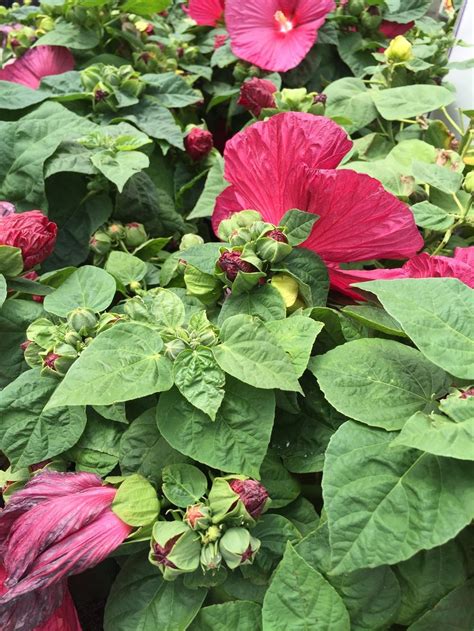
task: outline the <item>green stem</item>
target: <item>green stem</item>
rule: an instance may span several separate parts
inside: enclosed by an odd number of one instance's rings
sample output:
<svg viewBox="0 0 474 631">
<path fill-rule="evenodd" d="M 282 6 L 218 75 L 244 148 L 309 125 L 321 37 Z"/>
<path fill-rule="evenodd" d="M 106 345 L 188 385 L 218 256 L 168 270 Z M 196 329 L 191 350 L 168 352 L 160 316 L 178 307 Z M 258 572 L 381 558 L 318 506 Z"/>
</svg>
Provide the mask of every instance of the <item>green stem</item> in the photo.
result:
<svg viewBox="0 0 474 631">
<path fill-rule="evenodd" d="M 462 136 L 463 135 L 463 131 L 462 130 L 459 126 L 449 114 L 445 106 L 444 105 L 441 109 L 441 110 L 446 118 L 450 123 L 455 130 Z"/>
</svg>

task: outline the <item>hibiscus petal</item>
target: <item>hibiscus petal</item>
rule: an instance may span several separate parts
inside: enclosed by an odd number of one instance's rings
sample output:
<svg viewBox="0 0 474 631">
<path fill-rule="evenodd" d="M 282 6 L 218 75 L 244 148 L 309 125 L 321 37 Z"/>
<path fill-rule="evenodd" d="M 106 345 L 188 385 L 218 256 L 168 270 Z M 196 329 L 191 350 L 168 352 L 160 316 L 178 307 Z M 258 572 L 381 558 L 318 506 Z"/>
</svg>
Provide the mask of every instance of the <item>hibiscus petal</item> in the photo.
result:
<svg viewBox="0 0 474 631">
<path fill-rule="evenodd" d="M 188 9 L 187 11 L 191 18 L 196 21 L 198 25 L 212 26 L 216 26 L 218 21 L 222 18 L 224 10 L 224 0 L 190 0 Z"/>
<path fill-rule="evenodd" d="M 414 255 L 423 245 L 423 240 L 416 227 L 413 216 L 408 206 L 386 191 L 378 181 L 366 175 L 347 170 L 324 170 L 312 171 L 308 170 L 308 180 L 307 185 L 310 192 L 310 199 L 308 207 L 303 209 L 318 214 L 320 218 L 316 223 L 311 235 L 303 245 L 319 254 L 325 261 L 337 263 L 368 260 L 379 258 L 406 258 Z"/>
<path fill-rule="evenodd" d="M 349 270 L 343 269 L 336 265 L 329 265 L 328 269 L 331 286 L 331 288 L 336 290 L 356 300 L 367 300 L 358 290 L 350 286 L 354 283 L 359 283 L 367 281 L 379 279 L 400 278 L 400 268 L 393 270 L 385 269 L 363 270 Z"/>
<path fill-rule="evenodd" d="M 318 168 L 335 168 L 352 147 L 352 143 L 343 129 L 329 119 L 309 114 L 292 112 L 277 115 L 264 122 L 258 122 L 235 136 L 228 142 L 224 153 L 225 161 L 225 179 L 235 186 L 225 190 L 218 198 L 213 219 L 214 227 L 223 218 L 238 210 L 251 209 L 260 211 L 265 219 L 277 224 L 288 209 L 301 208 L 307 197 L 303 167 L 305 163 Z"/>
<path fill-rule="evenodd" d="M 474 269 L 474 246 L 464 248 L 456 248 L 454 251 L 454 257 L 457 261 L 461 261 Z"/>
<path fill-rule="evenodd" d="M 391 39 L 399 35 L 403 35 L 415 25 L 413 21 L 403 24 L 396 22 L 392 22 L 385 20 L 383 20 L 379 27 L 379 32 L 387 38 Z"/>
<path fill-rule="evenodd" d="M 317 39 L 317 32 L 324 22 L 327 14 L 336 7 L 332 0 L 275 0 L 227 0 L 225 13 L 226 23 L 231 40 L 231 47 L 235 55 L 264 69 L 282 72 L 292 68 L 302 61 Z M 278 12 L 284 14 L 288 21 L 288 29 L 281 28 L 274 16 Z"/>
<path fill-rule="evenodd" d="M 7 64 L 4 68 L 0 70 L 0 80 L 13 82 L 22 84 L 36 90 L 39 86 L 42 78 L 47 76 L 61 74 L 68 71 L 73 70 L 75 64 L 73 55 L 67 48 L 59 46 L 39 46 L 30 49 L 21 57 L 12 63 Z"/>
<path fill-rule="evenodd" d="M 425 252 L 408 261 L 403 267 L 406 276 L 413 278 L 456 278 L 469 286 L 474 288 L 474 267 L 472 267 L 457 257 L 453 258 L 442 256 L 431 256 Z"/>
<path fill-rule="evenodd" d="M 9 576 L 6 584 L 10 587 L 18 582 L 38 556 L 48 547 L 82 528 L 94 520 L 105 510 L 109 508 L 116 494 L 116 488 L 102 486 L 50 500 L 39 504 L 20 517 L 15 523 L 8 541 L 8 549 L 4 559 L 4 564 Z"/>
</svg>

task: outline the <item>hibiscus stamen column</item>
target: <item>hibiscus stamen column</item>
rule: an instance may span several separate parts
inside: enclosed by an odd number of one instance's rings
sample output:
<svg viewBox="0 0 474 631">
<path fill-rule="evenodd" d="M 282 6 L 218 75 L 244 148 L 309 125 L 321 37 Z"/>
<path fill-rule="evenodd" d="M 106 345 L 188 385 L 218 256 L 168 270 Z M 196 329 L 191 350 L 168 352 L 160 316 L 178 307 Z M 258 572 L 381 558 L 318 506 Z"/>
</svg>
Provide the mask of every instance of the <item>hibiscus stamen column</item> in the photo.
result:
<svg viewBox="0 0 474 631">
<path fill-rule="evenodd" d="M 279 30 L 282 33 L 287 33 L 293 30 L 294 25 L 292 21 L 279 9 L 274 15 L 275 20 L 278 24 Z"/>
</svg>

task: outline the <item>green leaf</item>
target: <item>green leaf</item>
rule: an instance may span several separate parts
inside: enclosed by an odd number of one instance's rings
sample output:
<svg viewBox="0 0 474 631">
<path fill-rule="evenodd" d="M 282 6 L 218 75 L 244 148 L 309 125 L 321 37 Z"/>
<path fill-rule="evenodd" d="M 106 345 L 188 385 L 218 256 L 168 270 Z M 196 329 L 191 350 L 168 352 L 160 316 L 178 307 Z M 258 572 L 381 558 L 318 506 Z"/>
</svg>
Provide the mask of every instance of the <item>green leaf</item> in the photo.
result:
<svg viewBox="0 0 474 631">
<path fill-rule="evenodd" d="M 121 437 L 119 456 L 120 467 L 123 475 L 138 473 L 150 480 L 156 485 L 161 484 L 162 474 L 162 468 L 170 464 L 187 461 L 187 457 L 172 449 L 159 432 L 156 423 L 156 411 L 154 407 L 146 411 L 133 421 Z"/>
<path fill-rule="evenodd" d="M 297 377 L 301 377 L 307 367 L 315 340 L 317 336 L 325 325 L 306 316 L 298 315 L 294 315 L 289 318 L 267 322 L 265 326 L 270 331 L 281 346 L 290 357 Z"/>
<path fill-rule="evenodd" d="M 204 188 L 196 204 L 191 212 L 188 216 L 188 219 L 195 219 L 203 217 L 210 217 L 213 212 L 217 197 L 228 187 L 228 183 L 224 178 L 224 161 L 220 154 L 216 154 L 216 160 L 209 171 Z"/>
<path fill-rule="evenodd" d="M 468 379 L 474 378 L 474 291 L 458 280 L 447 278 L 441 279 L 429 278 L 427 279 L 410 279 L 379 281 L 371 281 L 357 286 L 376 295 L 388 313 L 394 317 L 424 355 L 434 363 L 459 378 Z"/>
<path fill-rule="evenodd" d="M 145 74 L 141 77 L 149 86 L 150 99 L 162 106 L 169 108 L 179 108 L 188 106 L 202 100 L 202 93 L 191 88 L 187 82 L 181 77 L 173 72 L 167 72 L 159 74 Z"/>
<path fill-rule="evenodd" d="M 243 600 L 239 600 L 205 607 L 201 610 L 189 628 L 189 631 L 228 631 L 232 629 L 240 631 L 261 631 L 261 607 L 257 603 Z"/>
<path fill-rule="evenodd" d="M 109 255 L 105 267 L 106 271 L 116 279 L 120 283 L 125 286 L 126 286 L 135 281 L 139 281 L 143 279 L 147 272 L 147 266 L 145 262 L 135 256 L 124 252 L 116 251 L 112 251 Z"/>
<path fill-rule="evenodd" d="M 154 14 L 162 12 L 170 6 L 170 0 L 127 0 L 127 1 L 122 8 L 123 11 L 134 13 L 143 16 L 153 16 Z"/>
<path fill-rule="evenodd" d="M 7 284 L 5 278 L 1 273 L 0 275 L 0 306 L 1 308 L 6 299 L 7 295 Z"/>
<path fill-rule="evenodd" d="M 300 247 L 295 249 L 282 261 L 273 267 L 273 271 L 286 272 L 292 276 L 299 282 L 300 288 L 300 292 L 308 306 L 325 306 L 329 288 L 329 281 L 326 267 L 320 258 L 313 252 L 304 248 Z"/>
<path fill-rule="evenodd" d="M 188 349 L 181 352 L 176 359 L 174 365 L 174 380 L 181 394 L 193 405 L 207 414 L 214 420 L 224 397 L 225 374 L 216 362 L 210 349 L 202 347 L 194 350 Z"/>
<path fill-rule="evenodd" d="M 319 517 L 312 503 L 301 495 L 296 500 L 279 511 L 279 512 L 293 523 L 299 531 L 303 537 L 312 532 L 318 527 L 319 521 Z"/>
<path fill-rule="evenodd" d="M 122 192 L 125 185 L 131 177 L 149 166 L 149 158 L 143 153 L 139 151 L 126 151 L 114 152 L 109 150 L 105 150 L 94 154 L 91 158 L 92 163 L 105 177 L 116 185 L 119 192 Z"/>
<path fill-rule="evenodd" d="M 271 389 L 276 388 L 292 391 L 299 391 L 300 389 L 296 373 L 289 357 L 279 345 L 277 340 L 265 327 L 264 323 L 260 319 L 244 314 L 229 317 L 224 323 L 220 332 L 221 345 L 211 348 L 219 366 L 227 373 L 240 380 L 257 388 Z"/>
<path fill-rule="evenodd" d="M 301 245 L 309 236 L 319 216 L 314 214 L 296 209 L 293 209 L 286 212 L 282 219 L 280 221 L 279 225 L 285 227 L 285 233 L 288 239 L 289 244 L 293 246 Z"/>
<path fill-rule="evenodd" d="M 123 430 L 123 426 L 106 420 L 93 410 L 89 408 L 87 415 L 87 422 L 86 427 L 78 442 L 67 453 L 67 459 L 74 462 L 77 471 L 84 471 L 97 474 L 103 477 L 110 473 L 118 463 L 119 449 L 120 438 Z"/>
<path fill-rule="evenodd" d="M 140 555 L 129 558 L 120 572 L 112 588 L 106 606 L 104 622 L 104 631 L 157 631 L 185 631 L 200 609 L 208 590 L 202 588 L 192 589 L 187 589 L 184 585 L 181 577 L 172 582 L 164 580 L 157 568 L 150 564 L 146 556 Z"/>
<path fill-rule="evenodd" d="M 417 621 L 409 627 L 409 631 L 432 631 L 435 629 L 448 629 L 455 624 L 456 631 L 471 631 L 474 624 L 474 609 L 472 605 L 474 598 L 474 578 L 472 578 L 464 584 L 456 588 L 439 601 L 431 610 L 426 613 Z"/>
<path fill-rule="evenodd" d="M 23 270 L 23 262 L 22 253 L 20 248 L 7 245 L 0 244 L 0 272 L 9 277 L 18 276 Z"/>
<path fill-rule="evenodd" d="M 26 340 L 26 330 L 29 325 L 43 313 L 42 305 L 32 301 L 16 299 L 14 300 L 7 300 L 0 309 L 0 388 L 4 387 L 11 382 L 27 367 L 24 361 L 24 352 L 19 345 Z"/>
<path fill-rule="evenodd" d="M 210 421 L 208 416 L 193 406 L 174 387 L 171 391 L 161 394 L 157 410 L 157 420 L 159 430 L 172 447 L 197 461 L 230 473 L 237 472 L 254 477 L 258 477 L 261 464 L 266 454 L 273 424 L 275 409 L 275 401 L 273 392 L 250 387 L 229 377 L 226 384 L 226 394 L 214 422 Z"/>
<path fill-rule="evenodd" d="M 96 47 L 100 41 L 100 37 L 98 32 L 92 30 L 88 30 L 78 24 L 70 22 L 57 22 L 53 30 L 50 31 L 38 39 L 32 47 L 45 45 L 62 46 L 78 50 L 88 50 Z"/>
<path fill-rule="evenodd" d="M 84 307 L 98 313 L 106 309 L 113 300 L 116 290 L 116 283 L 114 278 L 105 271 L 97 267 L 87 265 L 78 269 L 72 274 L 52 293 L 46 296 L 44 303 L 45 310 L 58 316 L 65 317 L 72 310 L 78 307 Z"/>
<path fill-rule="evenodd" d="M 49 95 L 38 90 L 32 89 L 21 84 L 8 81 L 0 81 L 0 109 L 7 110 L 17 110 L 25 108 L 43 101 L 47 99 Z"/>
<path fill-rule="evenodd" d="M 445 210 L 427 201 L 423 201 L 413 205 L 411 208 L 415 218 L 416 224 L 421 227 L 442 232 L 449 228 L 454 222 L 454 218 L 453 214 L 449 213 Z"/>
<path fill-rule="evenodd" d="M 406 561 L 400 563 L 394 568 L 401 588 L 401 606 L 397 616 L 396 623 L 407 626 L 429 610 L 453 589 L 463 584 L 468 577 L 462 548 L 456 540 L 452 540 L 439 547 L 420 552 Z"/>
<path fill-rule="evenodd" d="M 395 22 L 398 22 L 402 24 L 406 24 L 411 21 L 422 17 L 425 15 L 431 4 L 430 0 L 388 0 L 387 5 L 389 12 L 384 14 L 384 19 Z"/>
<path fill-rule="evenodd" d="M 345 126 L 346 130 L 351 134 L 370 124 L 377 116 L 377 111 L 374 105 L 372 96 L 374 92 L 373 90 L 368 90 L 364 82 L 360 79 L 353 77 L 347 77 L 337 80 L 331 83 L 324 89 L 324 93 L 328 98 L 325 111 L 325 115 L 331 118 L 335 116 L 341 116 L 350 120 L 350 125 Z"/>
<path fill-rule="evenodd" d="M 342 313 L 356 320 L 365 326 L 392 336 L 407 337 L 397 321 L 381 308 L 372 304 L 364 303 L 366 304 L 350 305 L 342 308 Z"/>
<path fill-rule="evenodd" d="M 271 499 L 271 509 L 277 509 L 286 506 L 297 498 L 300 493 L 300 483 L 287 470 L 283 465 L 280 456 L 273 452 L 269 451 L 262 463 L 260 471 L 261 480 L 268 492 Z"/>
<path fill-rule="evenodd" d="M 474 516 L 474 489 L 470 481 L 474 473 L 474 463 L 439 457 L 393 444 L 393 434 L 347 421 L 334 435 L 327 450 L 323 479 L 323 497 L 328 519 L 332 550 L 333 574 L 339 574 L 362 568 L 395 563 L 408 558 L 420 550 L 433 548 L 453 538 Z"/>
<path fill-rule="evenodd" d="M 259 286 L 257 285 L 252 291 L 238 294 L 233 292 L 225 299 L 218 317 L 218 323 L 221 327 L 225 320 L 235 315 L 242 314 L 246 314 L 257 317 L 264 321 L 283 320 L 286 316 L 286 307 L 280 292 L 273 287 L 269 283 Z"/>
<path fill-rule="evenodd" d="M 339 412 L 364 423 L 389 430 L 400 429 L 415 412 L 427 409 L 433 405 L 434 398 L 448 387 L 447 378 L 444 372 L 426 360 L 419 351 L 395 341 L 375 339 L 356 340 L 337 347 L 324 355 L 313 358 L 310 362 L 309 368 L 316 377 L 327 399 Z"/>
<path fill-rule="evenodd" d="M 19 468 L 38 463 L 58 455 L 76 443 L 84 430 L 86 422 L 85 410 L 81 407 L 69 407 L 65 406 L 51 410 L 45 409 L 58 384 L 57 377 L 40 374 L 40 369 L 33 369 L 22 374 L 0 392 L 0 411 L 2 422 L 0 429 L 0 440 L 1 448 L 15 468 Z"/>
<path fill-rule="evenodd" d="M 292 545 L 288 543 L 284 556 L 273 576 L 272 581 L 265 595 L 262 613 L 264 631 L 285 631 L 289 629 L 309 629 L 316 631 L 349 631 L 350 627 L 349 616 L 342 600 L 333 587 L 295 551 Z"/>
<path fill-rule="evenodd" d="M 157 517 L 160 509 L 160 505 L 154 488 L 145 478 L 138 474 L 132 474 L 124 479 L 120 485 L 111 506 L 112 510 L 121 520 L 130 525 L 135 527 L 147 525 L 153 522 Z"/>
<path fill-rule="evenodd" d="M 428 164 L 418 161 L 414 161 L 412 167 L 412 172 L 417 181 L 433 186 L 446 193 L 451 194 L 456 193 L 461 186 L 463 177 L 462 174 L 436 164 Z"/>
<path fill-rule="evenodd" d="M 417 116 L 428 113 L 441 107 L 448 105 L 453 102 L 455 98 L 455 94 L 444 87 L 435 85 L 410 85 L 405 86 L 380 90 L 373 90 L 372 95 L 375 105 L 380 114 L 387 120 L 399 120 Z"/>
<path fill-rule="evenodd" d="M 160 353 L 164 344 L 158 332 L 146 325 L 137 323 L 120 323 L 97 336 L 84 351 L 70 369 L 61 383 L 51 401 L 50 407 L 67 403 L 71 405 L 107 405 L 122 401 L 128 401 L 170 389 L 173 383 L 172 372 L 172 362 Z"/>
<path fill-rule="evenodd" d="M 134 320 L 165 328 L 173 328 L 180 327 L 184 324 L 185 318 L 185 308 L 182 300 L 173 291 L 166 289 L 158 288 L 152 290 L 142 297 L 137 297 L 126 304 L 125 311 Z"/>
<path fill-rule="evenodd" d="M 183 508 L 196 503 L 203 497 L 207 490 L 208 485 L 206 476 L 197 467 L 187 464 L 180 463 L 166 466 L 163 470 L 162 476 L 163 482 L 162 488 L 164 494 L 171 503 Z"/>
</svg>

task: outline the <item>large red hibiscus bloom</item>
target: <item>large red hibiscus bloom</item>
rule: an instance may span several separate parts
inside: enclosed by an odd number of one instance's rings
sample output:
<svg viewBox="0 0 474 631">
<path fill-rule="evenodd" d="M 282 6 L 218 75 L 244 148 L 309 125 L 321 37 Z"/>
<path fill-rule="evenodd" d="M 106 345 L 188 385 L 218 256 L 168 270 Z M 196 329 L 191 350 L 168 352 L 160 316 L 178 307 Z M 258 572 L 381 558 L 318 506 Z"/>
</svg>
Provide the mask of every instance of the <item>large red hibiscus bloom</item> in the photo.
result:
<svg viewBox="0 0 474 631">
<path fill-rule="evenodd" d="M 257 123 L 236 135 L 227 143 L 225 151 L 225 179 L 232 184 L 217 199 L 213 217 L 213 226 L 216 231 L 220 221 L 243 209 L 253 209 L 259 211 L 265 220 L 277 225 L 287 210 L 295 208 L 314 213 L 319 216 L 310 236 L 303 245 L 319 254 L 328 266 L 332 286 L 354 296 L 358 294 L 348 289 L 349 282 L 358 282 L 357 272 L 341 269 L 339 264 L 383 258 L 403 259 L 414 256 L 424 243 L 417 229 L 410 209 L 393 195 L 387 192 L 378 181 L 366 175 L 343 169 L 335 170 L 352 145 L 343 129 L 327 118 L 301 113 L 288 112 L 277 115 L 264 122 Z"/>
</svg>

